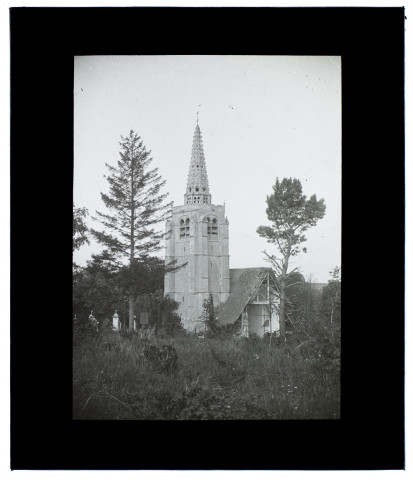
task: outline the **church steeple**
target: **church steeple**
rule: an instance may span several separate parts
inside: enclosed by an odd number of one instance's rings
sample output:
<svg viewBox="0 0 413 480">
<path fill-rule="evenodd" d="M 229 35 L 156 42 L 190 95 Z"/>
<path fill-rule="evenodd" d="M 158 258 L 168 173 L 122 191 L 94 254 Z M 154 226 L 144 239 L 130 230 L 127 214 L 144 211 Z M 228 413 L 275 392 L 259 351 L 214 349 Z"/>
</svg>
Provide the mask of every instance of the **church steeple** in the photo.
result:
<svg viewBox="0 0 413 480">
<path fill-rule="evenodd" d="M 193 137 L 191 160 L 188 177 L 185 198 L 185 204 L 211 204 L 211 196 L 209 191 L 209 187 L 206 168 L 205 159 L 203 148 L 201 132 L 198 123 L 198 118 Z"/>
</svg>

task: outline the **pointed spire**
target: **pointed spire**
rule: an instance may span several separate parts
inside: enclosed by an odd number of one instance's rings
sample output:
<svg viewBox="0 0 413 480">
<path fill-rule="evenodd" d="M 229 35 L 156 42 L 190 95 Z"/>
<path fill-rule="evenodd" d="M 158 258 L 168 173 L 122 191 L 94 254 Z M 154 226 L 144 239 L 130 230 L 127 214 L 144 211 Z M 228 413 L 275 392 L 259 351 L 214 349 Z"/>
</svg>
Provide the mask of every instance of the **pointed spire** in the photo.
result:
<svg viewBox="0 0 413 480">
<path fill-rule="evenodd" d="M 187 188 L 185 196 L 185 204 L 211 204 L 211 196 L 209 191 L 209 187 L 202 140 L 201 132 L 198 123 L 198 114 L 197 116 L 197 124 L 195 128 L 193 139 L 191 159 L 187 183 Z"/>
</svg>

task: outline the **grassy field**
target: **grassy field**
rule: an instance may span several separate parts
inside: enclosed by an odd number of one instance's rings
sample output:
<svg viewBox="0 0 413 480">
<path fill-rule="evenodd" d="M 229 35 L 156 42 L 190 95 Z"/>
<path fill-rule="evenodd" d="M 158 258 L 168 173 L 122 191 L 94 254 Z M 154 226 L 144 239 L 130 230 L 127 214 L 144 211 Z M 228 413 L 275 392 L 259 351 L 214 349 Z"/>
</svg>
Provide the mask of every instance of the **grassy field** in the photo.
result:
<svg viewBox="0 0 413 480">
<path fill-rule="evenodd" d="M 143 359 L 142 352 L 149 345 L 135 334 L 118 334 L 109 339 L 98 335 L 85 337 L 75 342 L 73 353 L 73 419 L 196 420 L 243 419 L 340 419 L 340 367 L 339 352 L 324 348 L 311 342 L 301 346 L 291 344 L 283 348 L 277 345 L 273 338 L 270 346 L 269 338 L 199 338 L 190 334 L 170 339 L 153 339 L 149 343 L 159 347 L 172 341 L 177 354 L 176 368 L 168 368 L 160 362 Z"/>
</svg>

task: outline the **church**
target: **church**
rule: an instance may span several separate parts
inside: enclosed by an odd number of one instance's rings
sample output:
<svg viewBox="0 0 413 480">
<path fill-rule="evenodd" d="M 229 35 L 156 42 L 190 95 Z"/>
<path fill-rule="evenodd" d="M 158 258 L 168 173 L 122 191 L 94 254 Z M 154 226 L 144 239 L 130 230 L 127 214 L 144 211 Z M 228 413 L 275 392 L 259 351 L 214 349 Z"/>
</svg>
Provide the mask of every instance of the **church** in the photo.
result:
<svg viewBox="0 0 413 480">
<path fill-rule="evenodd" d="M 229 238 L 229 222 L 225 214 L 225 205 L 217 205 L 213 203 L 209 185 L 201 132 L 197 121 L 193 137 L 191 158 L 183 205 L 173 207 L 171 219 L 166 223 L 166 245 L 165 258 L 166 264 L 175 260 L 177 265 L 186 265 L 175 272 L 170 272 L 165 275 L 165 294 L 179 303 L 178 313 L 181 317 L 182 324 L 187 331 L 204 331 L 205 325 L 201 318 L 204 300 L 212 294 L 219 324 L 239 324 L 239 333 L 244 336 L 255 334 L 260 336 L 277 331 L 279 327 L 277 308 L 278 302 L 271 269 L 262 267 L 237 269 L 230 269 Z"/>
</svg>

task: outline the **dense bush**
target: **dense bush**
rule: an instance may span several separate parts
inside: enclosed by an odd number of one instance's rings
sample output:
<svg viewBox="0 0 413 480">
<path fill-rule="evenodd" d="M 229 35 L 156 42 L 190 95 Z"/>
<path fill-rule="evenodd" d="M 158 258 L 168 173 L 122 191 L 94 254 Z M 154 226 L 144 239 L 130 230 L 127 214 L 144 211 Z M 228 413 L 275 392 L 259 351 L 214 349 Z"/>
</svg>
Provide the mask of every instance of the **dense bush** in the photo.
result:
<svg viewBox="0 0 413 480">
<path fill-rule="evenodd" d="M 204 323 L 205 329 L 205 335 L 210 338 L 211 338 L 217 335 L 219 326 L 217 321 L 214 303 L 213 295 L 211 293 L 208 298 L 204 299 L 203 304 L 203 310 L 200 319 Z"/>
<path fill-rule="evenodd" d="M 73 415 L 75 419 L 159 419 L 174 420 L 241 419 L 340 418 L 340 389 L 339 366 L 327 360 L 330 354 L 330 343 L 318 344 L 277 346 L 273 335 L 271 346 L 268 338 L 198 338 L 192 334 L 173 338 L 173 347 L 176 353 L 174 369 L 162 368 L 162 362 L 144 360 L 144 351 L 152 348 L 154 352 L 161 351 L 163 345 L 171 343 L 156 337 L 150 342 L 142 340 L 138 334 L 109 333 L 92 333 L 81 342 L 74 345 L 73 368 Z"/>
</svg>

